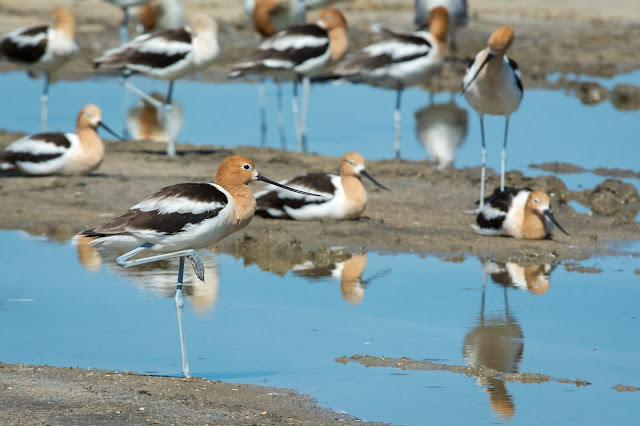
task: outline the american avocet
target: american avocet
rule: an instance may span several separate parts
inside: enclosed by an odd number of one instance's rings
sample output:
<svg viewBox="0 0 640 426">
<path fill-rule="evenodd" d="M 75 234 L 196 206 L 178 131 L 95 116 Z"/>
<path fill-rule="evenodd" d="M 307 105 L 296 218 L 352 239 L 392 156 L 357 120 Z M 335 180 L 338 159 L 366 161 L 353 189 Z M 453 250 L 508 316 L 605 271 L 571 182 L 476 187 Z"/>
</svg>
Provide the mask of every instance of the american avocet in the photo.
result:
<svg viewBox="0 0 640 426">
<path fill-rule="evenodd" d="M 506 52 L 513 42 L 514 36 L 514 29 L 506 24 L 494 31 L 489 38 L 488 47 L 479 52 L 468 69 L 463 79 L 463 87 L 462 91 L 467 101 L 480 117 L 482 143 L 482 160 L 480 208 L 483 206 L 485 194 L 486 150 L 483 119 L 485 114 L 505 116 L 505 128 L 501 160 L 501 180 L 500 189 L 504 191 L 505 177 L 507 137 L 510 115 L 518 109 L 523 96 L 523 89 L 520 72 L 515 61 L 508 58 Z"/>
<path fill-rule="evenodd" d="M 247 226 L 253 217 L 256 207 L 256 201 L 247 184 L 258 180 L 308 195 L 314 194 L 287 187 L 258 174 L 252 161 L 246 157 L 235 155 L 225 159 L 218 168 L 216 175 L 216 183 L 181 183 L 163 188 L 150 197 L 131 207 L 128 212 L 101 226 L 81 233 L 85 235 L 98 238 L 91 244 L 128 252 L 117 258 L 118 265 L 126 267 L 178 257 L 180 260 L 175 300 L 180 332 L 183 362 L 183 376 L 190 377 L 182 319 L 182 286 L 185 257 L 189 259 L 199 280 L 204 280 L 203 265 L 195 250 L 210 246 Z M 146 250 L 163 253 L 155 256 L 133 260 L 127 260 Z"/>
<path fill-rule="evenodd" d="M 126 87 L 155 104 L 160 104 L 154 99 L 129 84 L 125 79 L 133 73 L 139 73 L 155 78 L 169 80 L 169 86 L 165 104 L 166 118 L 171 117 L 172 94 L 174 81 L 210 65 L 217 57 L 220 51 L 217 39 L 218 28 L 216 23 L 205 14 L 195 14 L 190 25 L 176 30 L 165 30 L 140 36 L 122 46 L 107 51 L 100 57 L 94 60 L 94 68 L 107 68 L 124 70 L 123 81 Z M 167 155 L 175 155 L 175 141 L 170 139 L 167 149 Z M 171 128 L 171 120 L 167 120 L 167 125 Z M 173 134 L 169 129 L 168 135 Z"/>
<path fill-rule="evenodd" d="M 456 50 L 456 32 L 459 27 L 466 26 L 468 22 L 467 0 L 415 0 L 414 23 L 418 28 L 423 28 L 429 24 L 429 17 L 430 11 L 436 7 L 441 6 L 446 8 L 449 14 L 450 22 L 449 20 L 448 42 L 453 54 Z"/>
<path fill-rule="evenodd" d="M 152 0 L 147 3 L 135 8 L 132 14 L 139 22 L 139 33 L 148 33 L 163 30 L 174 29 L 178 29 L 184 26 L 184 13 L 182 4 L 180 0 Z"/>
<path fill-rule="evenodd" d="M 467 110 L 459 107 L 453 102 L 438 104 L 431 104 L 419 110 L 414 114 L 416 125 L 416 135 L 418 140 L 426 149 L 430 157 L 438 162 L 438 169 L 445 169 L 453 166 L 455 161 L 456 149 L 463 144 L 468 132 L 468 115 Z"/>
<path fill-rule="evenodd" d="M 0 39 L 0 58 L 14 62 L 26 67 L 29 72 L 43 72 L 45 81 L 41 99 L 41 125 L 42 131 L 46 131 L 47 124 L 48 92 L 52 72 L 64 65 L 77 51 L 78 47 L 74 40 L 75 34 L 75 19 L 69 10 L 62 8 L 54 10 L 51 15 L 53 22 L 49 27 L 45 25 L 21 28 L 8 33 Z"/>
<path fill-rule="evenodd" d="M 361 176 L 365 176 L 380 188 L 387 189 L 373 178 L 365 169 L 365 160 L 359 153 L 349 152 L 342 159 L 340 167 L 340 175 L 324 173 L 305 173 L 290 179 L 281 182 L 283 185 L 320 194 L 326 198 L 313 198 L 301 195 L 289 194 L 277 189 L 266 189 L 255 194 L 258 206 L 255 214 L 263 217 L 272 218 L 282 218 L 300 220 L 312 220 L 328 218 L 337 219 L 358 219 L 366 207 L 367 199 L 367 192 L 361 181 Z"/>
<path fill-rule="evenodd" d="M 270 76 L 275 78 L 294 79 L 293 107 L 299 150 L 306 151 L 306 119 L 310 82 L 309 77 L 316 75 L 331 61 L 336 62 L 345 55 L 348 44 L 346 33 L 347 22 L 342 13 L 334 8 L 328 8 L 321 11 L 318 22 L 314 24 L 297 25 L 284 29 L 262 43 L 243 60 L 234 65 L 230 77 L 237 77 L 243 75 L 252 75 Z M 300 108 L 298 104 L 297 84 L 301 80 L 303 84 L 303 92 Z"/>
<path fill-rule="evenodd" d="M 100 108 L 88 103 L 78 114 L 76 124 L 76 134 L 70 133 L 53 132 L 43 133 L 27 136 L 12 143 L 0 154 L 0 170 L 11 170 L 16 169 L 23 174 L 32 175 L 48 175 L 52 174 L 73 175 L 86 175 L 98 168 L 104 158 L 104 146 L 97 132 L 98 127 L 103 127 L 118 139 L 122 139 L 102 122 L 102 114 Z"/>
<path fill-rule="evenodd" d="M 183 125 L 184 118 L 182 106 L 174 100 L 171 109 L 171 116 L 167 119 L 163 119 L 162 115 L 157 106 L 153 104 L 144 98 L 140 98 L 136 105 L 127 110 L 126 125 L 127 132 L 132 140 L 148 140 L 166 143 L 170 140 L 176 140 L 177 136 Z M 164 96 L 153 92 L 150 96 L 155 99 L 164 104 L 165 100 Z M 171 128 L 172 134 L 169 136 L 167 124 L 168 120 L 172 123 Z"/>
<path fill-rule="evenodd" d="M 149 2 L 151 0 L 106 0 L 106 1 L 119 7 L 120 7 L 123 13 L 123 18 L 121 23 L 120 28 L 121 43 L 123 44 L 129 41 L 128 27 L 131 10 L 136 7 L 141 6 Z"/>
<path fill-rule="evenodd" d="M 386 29 L 382 30 L 387 37 L 385 40 L 366 47 L 362 50 L 348 57 L 336 67 L 334 73 L 348 80 L 396 90 L 397 94 L 394 114 L 395 132 L 394 146 L 396 157 L 400 157 L 401 133 L 401 117 L 400 110 L 402 90 L 406 87 L 425 82 L 430 77 L 439 72 L 443 65 L 446 52 L 446 36 L 448 28 L 448 13 L 445 8 L 439 7 L 431 11 L 430 18 L 430 33 L 422 31 L 410 33 L 397 33 Z"/>
<path fill-rule="evenodd" d="M 504 191 L 499 191 L 490 196 L 485 200 L 486 204 L 478 212 L 476 222 L 472 227 L 479 233 L 485 235 L 507 235 L 518 238 L 537 239 L 550 238 L 555 224 L 563 233 L 568 234 L 558 223 L 555 219 L 550 204 L 550 199 L 548 195 L 540 191 L 527 188 L 521 189 L 508 188 Z"/>
<path fill-rule="evenodd" d="M 306 17 L 306 8 L 303 0 L 250 0 L 244 4 L 256 30 L 261 36 L 266 38 L 271 37 L 277 32 L 294 25 L 304 24 Z M 286 134 L 284 128 L 284 119 L 282 107 L 282 92 L 279 79 L 275 78 L 277 100 L 279 133 L 282 147 L 286 149 Z M 266 130 L 265 85 L 263 80 L 259 85 L 259 102 L 261 122 L 261 146 L 266 146 Z"/>
</svg>

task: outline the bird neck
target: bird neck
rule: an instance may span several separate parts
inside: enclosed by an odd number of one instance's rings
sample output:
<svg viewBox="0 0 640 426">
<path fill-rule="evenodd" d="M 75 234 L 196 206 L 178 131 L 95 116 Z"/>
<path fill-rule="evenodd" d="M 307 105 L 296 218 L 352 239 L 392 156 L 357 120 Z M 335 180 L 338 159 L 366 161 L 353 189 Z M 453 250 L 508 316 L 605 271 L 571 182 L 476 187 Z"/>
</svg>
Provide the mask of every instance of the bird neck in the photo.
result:
<svg viewBox="0 0 640 426">
<path fill-rule="evenodd" d="M 348 42 L 347 31 L 345 27 L 337 27 L 327 31 L 330 39 L 331 61 L 335 63 L 342 59 L 346 52 L 348 48 Z"/>
<path fill-rule="evenodd" d="M 345 200 L 346 202 L 347 218 L 354 219 L 359 217 L 366 207 L 367 201 L 367 193 L 359 177 L 346 175 L 341 177 Z"/>
<path fill-rule="evenodd" d="M 548 233 L 545 224 L 545 216 L 537 210 L 526 206 L 523 220 L 521 233 L 524 238 L 533 239 L 543 239 Z"/>
<path fill-rule="evenodd" d="M 276 31 L 271 15 L 278 5 L 278 0 L 263 0 L 261 1 L 256 1 L 253 10 L 252 16 L 255 29 L 264 37 L 271 37 Z"/>
</svg>

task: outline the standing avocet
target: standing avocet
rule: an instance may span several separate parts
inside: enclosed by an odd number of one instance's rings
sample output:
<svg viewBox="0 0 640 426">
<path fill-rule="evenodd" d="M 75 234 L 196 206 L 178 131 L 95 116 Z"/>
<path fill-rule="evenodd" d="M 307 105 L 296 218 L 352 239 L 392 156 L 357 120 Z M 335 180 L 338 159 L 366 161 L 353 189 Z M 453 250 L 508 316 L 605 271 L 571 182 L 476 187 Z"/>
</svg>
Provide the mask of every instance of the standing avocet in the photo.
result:
<svg viewBox="0 0 640 426">
<path fill-rule="evenodd" d="M 178 29 L 184 26 L 184 13 L 182 4 L 180 0 L 151 0 L 151 1 L 133 9 L 132 15 L 136 18 L 139 23 L 138 28 L 138 33 L 149 33 L 163 30 L 174 29 Z"/>
<path fill-rule="evenodd" d="M 300 25 L 305 23 L 306 15 L 306 8 L 303 0 L 283 0 L 279 1 L 273 0 L 253 0 L 245 3 L 245 6 L 254 26 L 255 30 L 262 36 L 266 38 L 273 36 L 275 33 L 293 25 Z M 284 127 L 284 118 L 282 104 L 282 92 L 279 79 L 275 77 L 274 81 L 276 86 L 278 124 L 281 144 L 282 148 L 286 148 L 286 133 Z M 261 146 L 266 146 L 266 129 L 265 87 L 264 80 L 259 83 L 259 101 L 261 124 Z"/>
<path fill-rule="evenodd" d="M 122 46 L 107 51 L 101 56 L 94 60 L 94 68 L 103 68 L 124 70 L 123 79 L 125 86 L 154 104 L 159 105 L 158 101 L 132 86 L 126 81 L 127 77 L 134 73 L 139 73 L 155 78 L 169 80 L 169 86 L 165 104 L 166 119 L 171 117 L 172 95 L 174 80 L 184 77 L 209 65 L 216 59 L 220 51 L 217 38 L 218 26 L 211 18 L 204 14 L 195 14 L 190 25 L 176 30 L 166 30 L 140 36 Z M 175 155 L 175 141 L 170 139 L 167 149 L 167 155 Z M 171 135 L 171 120 L 167 119 L 168 134 Z"/>
<path fill-rule="evenodd" d="M 75 18 L 68 9 L 60 8 L 52 11 L 52 26 L 45 25 L 21 28 L 13 31 L 0 38 L 0 59 L 8 60 L 25 66 L 29 72 L 43 72 L 45 81 L 41 99 L 41 131 L 46 131 L 47 124 L 48 92 L 52 72 L 64 65 L 77 51 L 78 47 L 74 39 L 75 35 Z"/>
<path fill-rule="evenodd" d="M 257 206 L 256 215 L 268 218 L 280 218 L 300 220 L 335 219 L 356 219 L 360 217 L 367 205 L 367 192 L 361 181 L 361 176 L 365 176 L 380 188 L 387 189 L 373 178 L 365 169 L 365 161 L 361 154 L 350 152 L 343 157 L 340 167 L 340 175 L 325 173 L 305 173 L 290 179 L 280 182 L 284 185 L 301 190 L 314 192 L 322 195 L 326 198 L 314 198 L 303 195 L 290 194 L 278 189 L 266 189 L 255 194 Z"/>
<path fill-rule="evenodd" d="M 229 235 L 246 227 L 253 217 L 257 203 L 247 184 L 253 181 L 259 180 L 297 192 L 303 192 L 283 185 L 258 174 L 253 162 L 247 157 L 235 155 L 225 159 L 218 168 L 216 175 L 216 183 L 180 183 L 163 188 L 150 197 L 131 207 L 128 212 L 99 227 L 85 231 L 81 235 L 97 238 L 90 244 L 127 252 L 116 259 L 119 266 L 127 267 L 176 257 L 180 258 L 177 288 L 175 299 L 181 342 L 184 377 L 190 377 L 182 318 L 182 286 L 185 257 L 189 259 L 199 280 L 204 280 L 204 267 L 195 250 L 211 246 Z M 129 261 L 128 259 L 146 250 L 163 254 Z M 303 193 L 311 196 L 315 194 Z"/>
<path fill-rule="evenodd" d="M 151 0 L 105 0 L 108 2 L 117 6 L 121 8 L 123 15 L 123 20 L 121 21 L 120 30 L 121 43 L 123 44 L 129 41 L 129 37 L 128 28 L 129 20 L 132 8 L 144 5 Z"/>
<path fill-rule="evenodd" d="M 550 199 L 548 195 L 540 191 L 527 188 L 521 189 L 508 188 L 504 191 L 498 191 L 486 199 L 486 204 L 479 210 L 476 220 L 477 224 L 471 225 L 477 233 L 485 235 L 508 235 L 516 238 L 537 239 L 550 238 L 555 224 L 563 233 L 568 234 L 556 221 L 550 206 Z"/>
<path fill-rule="evenodd" d="M 103 127 L 117 138 L 122 139 L 102 122 L 102 114 L 100 108 L 92 104 L 87 104 L 78 114 L 76 124 L 76 134 L 71 133 L 53 132 L 43 133 L 27 136 L 12 143 L 0 154 L 0 171 L 15 170 L 27 175 L 49 175 L 53 174 L 72 175 L 86 175 L 98 168 L 104 158 L 104 145 L 97 131 L 98 127 Z"/>
<path fill-rule="evenodd" d="M 459 27 L 466 26 L 468 22 L 468 9 L 466 0 L 415 0 L 414 23 L 418 28 L 425 28 L 429 23 L 429 19 L 430 11 L 436 7 L 441 6 L 446 8 L 449 14 L 450 19 L 449 24 L 448 39 L 451 52 L 455 54 L 456 48 L 456 32 Z"/>
<path fill-rule="evenodd" d="M 431 11 L 430 16 L 430 33 L 423 31 L 408 33 L 397 33 L 386 29 L 382 30 L 387 37 L 382 41 L 369 46 L 354 54 L 349 56 L 337 66 L 334 72 L 336 75 L 355 82 L 363 82 L 374 86 L 395 89 L 397 94 L 394 115 L 395 130 L 394 147 L 396 156 L 400 157 L 401 135 L 401 116 L 400 109 L 402 93 L 405 87 L 425 82 L 442 69 L 446 52 L 446 37 L 449 19 L 447 10 L 441 6 Z"/>
<path fill-rule="evenodd" d="M 518 109 L 523 96 L 523 88 L 521 80 L 521 75 L 516 62 L 508 58 L 506 54 L 514 39 L 514 29 L 506 24 L 494 31 L 489 38 L 488 47 L 478 53 L 464 76 L 462 92 L 470 106 L 479 114 L 481 127 L 482 147 L 481 153 L 482 157 L 480 208 L 483 206 L 485 194 L 486 158 L 487 154 L 484 131 L 484 115 L 505 115 L 505 128 L 501 160 L 501 170 L 500 191 L 504 190 L 505 178 L 507 135 L 510 115 Z"/>
<path fill-rule="evenodd" d="M 343 15 L 338 9 L 328 8 L 321 11 L 318 22 L 314 24 L 298 25 L 286 28 L 262 43 L 244 59 L 233 66 L 231 77 L 238 77 L 242 75 L 253 75 L 268 76 L 294 80 L 293 108 L 299 151 L 306 151 L 306 121 L 310 81 L 309 77 L 316 75 L 330 62 L 335 62 L 341 59 L 347 51 L 348 41 L 346 33 L 347 22 Z M 298 104 L 297 85 L 300 80 L 303 85 L 301 108 Z"/>
</svg>

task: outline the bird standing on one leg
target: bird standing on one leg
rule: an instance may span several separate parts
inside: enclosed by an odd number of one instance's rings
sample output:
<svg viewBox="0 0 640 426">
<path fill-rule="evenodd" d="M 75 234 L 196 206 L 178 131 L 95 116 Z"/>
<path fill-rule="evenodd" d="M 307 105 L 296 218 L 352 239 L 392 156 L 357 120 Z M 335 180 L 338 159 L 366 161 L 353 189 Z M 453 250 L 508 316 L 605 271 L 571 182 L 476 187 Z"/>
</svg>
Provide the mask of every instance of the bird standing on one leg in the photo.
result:
<svg viewBox="0 0 640 426">
<path fill-rule="evenodd" d="M 0 38 L 0 59 L 8 60 L 25 66 L 30 73 L 43 71 L 45 80 L 41 101 L 41 130 L 46 132 L 48 109 L 48 91 L 52 72 L 64 65 L 77 51 L 78 47 L 74 39 L 75 35 L 75 19 L 69 10 L 60 7 L 52 12 L 52 23 L 49 27 L 45 25 L 21 28 L 13 31 Z"/>
<path fill-rule="evenodd" d="M 128 212 L 99 227 L 85 231 L 81 235 L 97 238 L 90 244 L 128 252 L 118 258 L 117 262 L 122 268 L 176 257 L 180 259 L 177 288 L 175 300 L 179 326 L 183 363 L 183 376 L 190 377 L 182 319 L 182 283 L 185 258 L 189 259 L 199 280 L 204 280 L 204 267 L 195 250 L 211 246 L 229 235 L 246 227 L 253 218 L 257 203 L 247 184 L 253 181 L 260 180 L 280 187 L 284 186 L 258 174 L 252 161 L 245 157 L 236 155 L 226 158 L 220 165 L 216 174 L 216 183 L 180 183 L 163 188 L 150 197 L 131 207 Z M 158 253 L 166 253 L 146 258 L 127 260 L 146 250 Z M 292 191 L 315 195 L 291 188 L 285 188 Z"/>
<path fill-rule="evenodd" d="M 501 178 L 500 189 L 504 190 L 507 138 L 510 115 L 519 108 L 523 95 L 523 88 L 521 80 L 521 75 L 516 62 L 505 56 L 514 39 L 514 29 L 506 24 L 494 31 L 489 38 L 488 47 L 478 53 L 464 76 L 462 93 L 469 104 L 479 115 L 480 119 L 482 143 L 482 166 L 481 179 L 480 210 L 483 206 L 485 196 L 486 148 L 484 130 L 484 115 L 505 115 L 505 128 L 501 160 Z"/>
</svg>

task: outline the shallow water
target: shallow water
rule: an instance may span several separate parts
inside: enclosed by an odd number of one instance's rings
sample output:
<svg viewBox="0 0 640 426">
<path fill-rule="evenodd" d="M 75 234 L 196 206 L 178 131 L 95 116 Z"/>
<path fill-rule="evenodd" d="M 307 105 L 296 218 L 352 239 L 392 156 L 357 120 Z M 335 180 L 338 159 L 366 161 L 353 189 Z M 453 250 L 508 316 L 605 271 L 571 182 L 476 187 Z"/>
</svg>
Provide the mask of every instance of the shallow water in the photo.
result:
<svg viewBox="0 0 640 426">
<path fill-rule="evenodd" d="M 301 265 L 281 278 L 226 255 L 201 251 L 206 267 L 207 284 L 195 284 L 190 269 L 186 286 L 185 323 L 192 373 L 210 379 L 294 388 L 317 399 L 320 404 L 364 419 L 403 424 L 472 424 L 512 420 L 518 423 L 588 424 L 631 423 L 640 415 L 636 392 L 617 392 L 611 387 L 620 384 L 640 387 L 640 319 L 637 308 L 640 292 L 637 273 L 640 245 L 622 245 L 623 256 L 524 268 L 514 264 L 493 264 L 476 258 L 442 259 L 431 255 L 370 253 L 353 256 L 332 278 L 330 265 Z M 0 231 L 2 282 L 0 289 L 0 360 L 7 362 L 115 369 L 180 376 L 181 363 L 173 299 L 178 260 L 149 268 L 121 269 L 107 256 L 100 257 L 83 245 L 45 241 L 14 231 Z M 337 363 L 335 358 L 357 354 L 425 360 L 451 365 L 482 361 L 499 370 L 546 374 L 556 378 L 580 379 L 592 383 L 588 387 L 556 382 L 534 384 L 477 378 L 445 371 L 415 371 Z M 601 273 L 578 273 L 578 268 L 600 268 Z M 493 346 L 500 348 L 499 356 L 490 355 Z M 482 341 L 497 342 L 488 349 Z"/>
<path fill-rule="evenodd" d="M 587 169 L 586 173 L 562 175 L 569 188 L 577 190 L 593 187 L 605 179 L 589 171 L 597 167 L 629 169 L 636 171 L 640 146 L 636 142 L 640 121 L 640 111 L 620 111 L 608 99 L 596 105 L 583 104 L 572 90 L 526 90 L 520 109 L 510 119 L 507 168 L 520 170 L 529 175 L 550 174 L 544 171 L 528 168 L 530 164 L 556 161 L 572 163 Z M 361 85 L 341 84 L 312 85 L 308 127 L 309 151 L 327 155 L 341 156 L 348 150 L 360 151 L 367 159 L 394 158 L 392 114 L 395 100 L 395 92 Z M 182 120 L 178 141 L 204 145 L 211 144 L 219 146 L 260 145 L 258 98 L 258 85 L 240 81 L 229 83 L 205 83 L 197 81 L 178 81 L 174 91 L 175 108 Z M 480 162 L 480 132 L 478 116 L 458 94 L 439 93 L 432 96 L 422 89 L 408 88 L 403 95 L 403 112 L 401 157 L 416 160 L 443 155 L 444 160 L 453 159 L 456 167 L 478 166 Z M 102 77 L 83 81 L 59 81 L 50 88 L 49 130 L 74 131 L 75 115 L 85 103 L 93 102 L 102 108 L 104 121 L 115 129 L 126 131 L 126 116 L 136 109 L 137 96 L 125 93 L 115 77 Z M 40 80 L 31 80 L 21 71 L 0 74 L 0 90 L 8 99 L 22 99 L 16 103 L 5 102 L 0 105 L 0 128 L 33 133 L 40 131 Z M 504 118 L 488 116 L 485 120 L 489 166 L 499 172 Z M 268 133 L 266 146 L 281 148 L 277 130 L 275 85 L 268 83 L 266 95 Z M 291 84 L 283 84 L 287 149 L 297 150 L 291 111 Z M 596 82 L 609 90 L 619 83 L 634 83 L 640 80 L 639 72 L 608 78 L 589 79 L 568 75 L 567 80 Z M 134 76 L 132 82 L 147 92 L 166 93 L 167 83 Z M 418 135 L 418 129 L 430 135 L 423 145 Z M 640 180 L 626 177 L 622 179 L 640 188 Z M 551 76 L 552 82 L 561 76 Z"/>
</svg>

